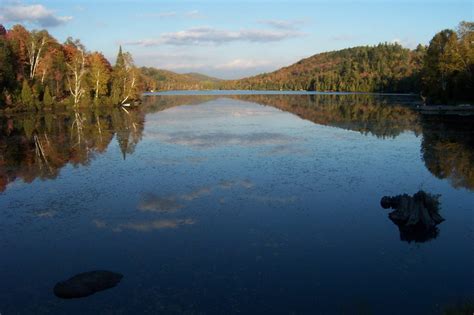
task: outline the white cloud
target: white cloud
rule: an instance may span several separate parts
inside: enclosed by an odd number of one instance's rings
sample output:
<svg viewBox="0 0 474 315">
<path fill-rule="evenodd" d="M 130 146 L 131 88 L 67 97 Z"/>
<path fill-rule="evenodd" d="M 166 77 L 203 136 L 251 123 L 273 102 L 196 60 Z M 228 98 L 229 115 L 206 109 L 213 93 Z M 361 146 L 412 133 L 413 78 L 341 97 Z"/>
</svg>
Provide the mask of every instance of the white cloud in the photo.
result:
<svg viewBox="0 0 474 315">
<path fill-rule="evenodd" d="M 259 23 L 262 24 L 270 26 L 277 29 L 290 30 L 294 30 L 298 28 L 300 26 L 306 23 L 306 21 L 302 20 L 286 20 L 270 19 L 266 19 L 264 20 L 260 20 Z"/>
<path fill-rule="evenodd" d="M 139 51 L 134 54 L 134 58 L 137 64 L 141 66 L 149 66 L 181 73 L 194 72 L 198 72 L 203 73 L 220 78 L 233 79 L 244 77 L 274 70 L 291 63 L 306 56 L 294 58 L 281 57 L 277 58 L 273 58 L 261 54 L 255 58 L 248 57 L 243 58 L 236 56 L 230 56 L 220 55 L 218 59 L 203 52 L 195 52 L 192 54 L 183 50 L 180 46 L 174 47 L 169 50 L 151 51 L 153 50 Z M 109 60 L 115 60 L 115 54 Z"/>
<path fill-rule="evenodd" d="M 153 194 L 146 194 L 139 203 L 138 208 L 140 211 L 157 212 L 175 212 L 183 207 L 173 199 L 175 198 L 165 197 L 160 197 Z"/>
<path fill-rule="evenodd" d="M 6 6 L 0 8 L 0 22 L 28 23 L 36 24 L 42 27 L 52 27 L 60 25 L 65 23 L 71 20 L 73 18 L 70 16 L 59 16 L 55 15 L 55 12 L 43 6 L 38 4 L 34 5 L 29 5 L 18 4 L 14 5 Z"/>
<path fill-rule="evenodd" d="M 268 145 L 278 145 L 287 144 L 296 140 L 293 138 L 279 133 L 263 132 L 258 132 L 243 134 L 239 134 L 227 132 L 218 132 L 200 133 L 184 131 L 179 132 L 165 133 L 160 133 L 150 134 L 151 137 L 155 137 L 161 141 L 166 143 L 178 145 L 188 146 L 201 149 L 218 147 L 223 146 L 237 146 L 248 147 Z"/>
<path fill-rule="evenodd" d="M 125 42 L 125 45 L 153 46 L 160 45 L 191 45 L 214 44 L 223 44 L 237 41 L 258 42 L 270 42 L 279 41 L 302 35 L 302 33 L 296 31 L 280 30 L 241 29 L 237 31 L 223 30 L 210 27 L 196 27 L 185 30 L 176 32 L 164 33 L 158 38 L 154 39 L 146 39 L 142 40 Z"/>
<path fill-rule="evenodd" d="M 256 68 L 268 66 L 272 64 L 270 61 L 266 60 L 241 59 L 240 59 L 235 59 L 226 63 L 215 65 L 215 69 L 225 70 L 244 69 L 254 69 Z"/>
<path fill-rule="evenodd" d="M 92 222 L 97 228 L 102 229 L 108 228 L 115 232 L 122 232 L 125 230 L 130 230 L 138 232 L 150 232 L 154 230 L 170 229 L 174 229 L 188 225 L 192 225 L 196 223 L 196 221 L 190 218 L 184 218 L 182 219 L 165 219 L 149 221 L 133 222 L 125 223 L 111 224 L 105 221 L 101 220 L 93 220 Z"/>
<path fill-rule="evenodd" d="M 170 11 L 164 12 L 150 13 L 146 12 L 148 13 L 137 14 L 138 17 L 157 18 L 161 19 L 168 18 L 177 18 L 194 19 L 198 19 L 206 17 L 197 10 L 192 10 L 190 11 L 182 12 Z"/>
</svg>

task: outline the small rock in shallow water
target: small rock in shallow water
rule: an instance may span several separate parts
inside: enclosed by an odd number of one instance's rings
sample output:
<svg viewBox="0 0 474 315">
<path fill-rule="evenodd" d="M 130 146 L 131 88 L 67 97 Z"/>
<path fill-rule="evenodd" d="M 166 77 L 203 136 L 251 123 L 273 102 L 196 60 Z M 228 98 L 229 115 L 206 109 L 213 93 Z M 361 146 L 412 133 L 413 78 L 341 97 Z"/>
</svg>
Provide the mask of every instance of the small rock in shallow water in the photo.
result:
<svg viewBox="0 0 474 315">
<path fill-rule="evenodd" d="M 57 297 L 66 299 L 86 297 L 100 291 L 115 287 L 120 282 L 124 275 L 115 272 L 98 270 L 99 271 L 92 271 L 78 274 L 67 280 L 59 282 L 54 286 L 54 293 Z"/>
</svg>

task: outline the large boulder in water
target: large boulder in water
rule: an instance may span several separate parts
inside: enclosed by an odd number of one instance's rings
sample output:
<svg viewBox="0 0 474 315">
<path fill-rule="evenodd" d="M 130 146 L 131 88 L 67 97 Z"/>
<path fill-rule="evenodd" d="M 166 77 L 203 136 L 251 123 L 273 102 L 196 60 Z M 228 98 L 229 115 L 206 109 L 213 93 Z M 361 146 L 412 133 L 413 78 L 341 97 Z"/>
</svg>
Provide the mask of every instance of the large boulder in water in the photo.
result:
<svg viewBox="0 0 474 315">
<path fill-rule="evenodd" d="M 396 209 L 389 214 L 389 218 L 399 227 L 401 239 L 409 242 L 413 241 L 418 242 L 423 242 L 437 237 L 439 231 L 436 226 L 444 220 L 439 213 L 439 195 L 432 195 L 421 190 L 412 196 L 405 194 L 391 197 L 387 195 L 381 199 L 381 206 L 386 209 L 391 208 Z"/>
<path fill-rule="evenodd" d="M 59 282 L 54 286 L 54 293 L 57 297 L 66 299 L 86 297 L 100 291 L 115 287 L 120 282 L 124 275 L 109 271 L 98 270 L 78 274 L 67 280 Z"/>
</svg>

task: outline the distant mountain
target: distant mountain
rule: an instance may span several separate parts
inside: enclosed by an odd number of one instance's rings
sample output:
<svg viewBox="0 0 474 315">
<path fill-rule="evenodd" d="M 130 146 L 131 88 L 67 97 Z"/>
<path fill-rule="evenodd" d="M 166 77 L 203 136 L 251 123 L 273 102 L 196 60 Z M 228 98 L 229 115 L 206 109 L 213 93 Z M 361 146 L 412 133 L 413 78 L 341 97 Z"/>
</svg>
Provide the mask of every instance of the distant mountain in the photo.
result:
<svg viewBox="0 0 474 315">
<path fill-rule="evenodd" d="M 143 79 L 145 90 L 149 91 L 152 90 L 190 90 L 211 89 L 216 88 L 217 83 L 222 80 L 216 78 L 197 73 L 179 74 L 171 71 L 153 68 L 151 67 L 144 67 L 140 68 Z"/>
<path fill-rule="evenodd" d="M 223 81 L 222 79 L 217 78 L 194 72 L 189 72 L 191 73 L 187 73 L 183 74 L 185 75 L 196 80 L 203 82 L 207 81 L 210 82 L 215 82 L 215 83 Z"/>
<path fill-rule="evenodd" d="M 226 81 L 222 83 L 222 88 L 227 89 L 283 90 L 353 91 L 364 92 L 419 92 L 419 77 L 425 51 L 425 47 L 420 45 L 416 50 L 405 49 L 401 45 L 384 43 L 376 46 L 364 46 L 317 54 L 293 64 L 270 73 L 266 73 L 238 80 Z"/>
</svg>

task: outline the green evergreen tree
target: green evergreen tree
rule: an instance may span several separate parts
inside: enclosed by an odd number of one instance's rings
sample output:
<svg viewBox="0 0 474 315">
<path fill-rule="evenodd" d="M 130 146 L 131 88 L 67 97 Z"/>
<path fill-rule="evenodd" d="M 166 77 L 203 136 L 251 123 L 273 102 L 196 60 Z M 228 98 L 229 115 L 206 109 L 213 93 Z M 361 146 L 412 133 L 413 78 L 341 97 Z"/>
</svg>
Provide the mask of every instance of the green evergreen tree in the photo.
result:
<svg viewBox="0 0 474 315">
<path fill-rule="evenodd" d="M 113 69 L 112 79 L 111 96 L 111 102 L 114 104 L 118 104 L 121 100 L 124 93 L 124 82 L 126 75 L 126 68 L 125 59 L 122 51 L 122 47 L 120 46 L 115 65 Z"/>
<path fill-rule="evenodd" d="M 43 97 L 43 103 L 45 107 L 50 108 L 53 104 L 53 99 L 50 93 L 49 87 L 47 86 L 46 86 Z"/>
<path fill-rule="evenodd" d="M 117 56 L 116 63 L 114 67 L 114 70 L 120 70 L 125 69 L 125 59 L 123 53 L 122 48 L 123 47 L 119 46 L 119 51 Z"/>
<path fill-rule="evenodd" d="M 34 103 L 34 99 L 32 91 L 27 81 L 25 79 L 23 82 L 21 93 L 21 101 L 23 105 L 24 106 L 29 109 L 33 109 L 35 105 Z"/>
</svg>

